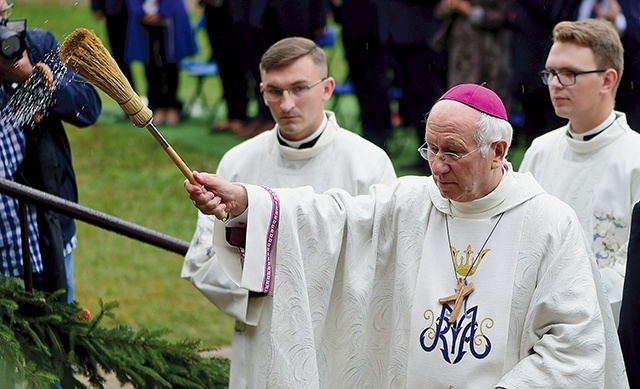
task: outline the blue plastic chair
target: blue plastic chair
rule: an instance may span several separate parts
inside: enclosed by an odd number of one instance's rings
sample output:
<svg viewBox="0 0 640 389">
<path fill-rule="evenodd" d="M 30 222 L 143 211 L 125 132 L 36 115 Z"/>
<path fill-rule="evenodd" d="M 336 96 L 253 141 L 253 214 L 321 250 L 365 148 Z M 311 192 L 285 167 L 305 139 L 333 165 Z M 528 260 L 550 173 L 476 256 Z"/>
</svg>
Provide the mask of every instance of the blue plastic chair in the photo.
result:
<svg viewBox="0 0 640 389">
<path fill-rule="evenodd" d="M 315 39 L 316 44 L 325 50 L 327 57 L 327 63 L 330 76 L 332 73 L 331 69 L 337 55 L 335 47 L 338 36 L 338 31 L 332 26 L 325 27 L 324 34 Z M 345 81 L 336 84 L 331 100 L 331 104 L 328 108 L 334 112 L 336 116 L 339 114 L 340 106 L 339 102 L 342 96 L 350 95 L 354 95 L 354 86 L 347 76 Z"/>
<path fill-rule="evenodd" d="M 205 106 L 208 106 L 205 94 L 203 93 L 205 80 L 210 77 L 215 77 L 219 76 L 219 70 L 217 62 L 213 59 L 209 60 L 199 60 L 191 57 L 182 59 L 179 63 L 179 69 L 183 70 L 188 76 L 196 77 L 196 86 L 192 95 L 185 105 L 185 113 L 190 114 L 198 100 L 201 100 Z M 195 34 L 200 30 L 204 30 L 205 26 L 205 20 L 204 15 L 201 15 L 193 29 Z M 217 114 L 219 103 L 215 103 L 212 107 Z"/>
</svg>

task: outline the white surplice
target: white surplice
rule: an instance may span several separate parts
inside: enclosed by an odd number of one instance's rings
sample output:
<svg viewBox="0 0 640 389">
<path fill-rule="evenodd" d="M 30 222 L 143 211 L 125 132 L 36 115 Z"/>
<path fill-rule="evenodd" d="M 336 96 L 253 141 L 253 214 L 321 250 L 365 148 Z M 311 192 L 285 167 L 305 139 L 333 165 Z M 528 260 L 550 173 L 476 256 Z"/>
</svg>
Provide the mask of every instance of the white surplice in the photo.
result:
<svg viewBox="0 0 640 389">
<path fill-rule="evenodd" d="M 559 198 L 574 209 L 584 230 L 591 242 L 591 247 L 598 263 L 612 308 L 617 319 L 622 296 L 632 211 L 634 204 L 640 200 L 640 135 L 628 126 L 625 114 L 615 111 L 595 131 L 605 129 L 592 139 L 585 141 L 574 139 L 567 135 L 570 127 L 566 125 L 536 138 L 526 152 L 519 170 L 523 172 L 530 172 L 547 192 Z"/>
<path fill-rule="evenodd" d="M 333 112 L 325 111 L 324 131 L 312 148 L 296 149 L 282 145 L 278 142 L 276 129 L 262 133 L 229 150 L 222 159 L 216 173 L 229 180 L 273 187 L 296 187 L 308 185 L 316 192 L 322 192 L 334 187 L 341 188 L 354 195 L 367 193 L 371 185 L 380 183 L 391 184 L 396 177 L 391 161 L 383 150 L 348 130 L 340 128 Z M 265 357 L 256 364 L 255 355 L 264 356 L 268 349 L 271 314 L 271 296 L 249 297 L 248 289 L 237 287 L 239 283 L 252 281 L 243 277 L 243 273 L 238 261 L 238 249 L 228 246 L 214 248 L 212 244 L 215 218 L 198 212 L 197 226 L 180 275 L 187 279 L 221 310 L 238 320 L 232 343 L 231 388 L 262 387 L 266 376 Z M 219 242 L 225 242 L 224 225 L 214 229 Z M 250 228 L 259 229 L 259 221 L 253 221 Z M 225 256 L 233 259 L 220 263 L 219 256 Z"/>
<path fill-rule="evenodd" d="M 244 265 L 241 287 L 257 292 L 263 291 L 266 277 L 273 281 L 273 311 L 268 352 L 245 361 L 265 375 L 247 383 L 249 387 L 290 388 L 489 388 L 500 385 L 509 388 L 628 388 L 612 314 L 588 243 L 572 209 L 543 190 L 531 176 L 509 172 L 483 210 L 460 204 L 454 209 L 440 194 L 431 177 L 402 177 L 392 187 L 374 186 L 369 196 L 352 197 L 337 189 L 315 196 L 310 188 L 269 190 L 247 184 L 249 196 L 247 243 Z M 452 307 L 439 305 L 438 298 L 454 293 L 455 281 L 445 222 L 447 214 L 452 246 L 457 248 L 456 262 L 464 264 L 468 244 L 472 253 L 478 251 L 501 213 L 505 215 L 485 248 L 486 252 L 476 272 L 467 279 L 477 288 L 466 300 L 454 330 L 443 321 Z M 276 245 L 267 262 L 264 249 L 267 238 L 276 236 Z M 238 264 L 238 255 L 224 258 Z M 256 230 L 251 227 L 252 221 L 259 221 Z M 475 200 L 482 209 L 484 199 Z M 222 238 L 215 243 L 226 246 Z"/>
</svg>

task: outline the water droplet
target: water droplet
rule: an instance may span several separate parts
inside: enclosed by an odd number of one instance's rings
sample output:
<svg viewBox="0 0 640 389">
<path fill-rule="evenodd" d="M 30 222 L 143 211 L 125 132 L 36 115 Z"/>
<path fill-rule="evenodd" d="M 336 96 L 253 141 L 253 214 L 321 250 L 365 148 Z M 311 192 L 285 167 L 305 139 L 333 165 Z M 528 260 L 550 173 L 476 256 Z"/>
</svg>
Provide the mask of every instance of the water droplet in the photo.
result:
<svg viewBox="0 0 640 389">
<path fill-rule="evenodd" d="M 30 126 L 34 124 L 34 114 L 39 113 L 40 118 L 45 118 L 49 107 L 55 102 L 55 90 L 67 85 L 61 85 L 68 70 L 66 66 L 60 61 L 57 49 L 55 52 L 47 53 L 44 57 L 41 62 L 47 64 L 52 71 L 53 79 L 53 87 L 49 87 L 49 81 L 46 80 L 40 69 L 36 68 L 25 83 L 18 88 L 14 88 L 15 92 L 11 97 L 6 106 L 2 108 L 2 123 L 4 128 L 5 124 L 22 127 L 26 125 Z"/>
</svg>

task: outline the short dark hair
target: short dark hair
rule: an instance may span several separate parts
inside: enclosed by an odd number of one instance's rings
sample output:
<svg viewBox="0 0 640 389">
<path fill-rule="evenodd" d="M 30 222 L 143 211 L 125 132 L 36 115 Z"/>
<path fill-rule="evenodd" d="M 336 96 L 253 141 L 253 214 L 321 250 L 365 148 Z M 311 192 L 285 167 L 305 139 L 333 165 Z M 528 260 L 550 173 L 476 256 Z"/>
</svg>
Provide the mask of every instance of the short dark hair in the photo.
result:
<svg viewBox="0 0 640 389">
<path fill-rule="evenodd" d="M 262 56 L 259 66 L 261 72 L 280 67 L 286 66 L 305 56 L 310 56 L 313 62 L 324 70 L 323 78 L 327 76 L 327 65 L 326 56 L 323 50 L 313 41 L 309 39 L 300 37 L 289 37 L 281 40 L 272 45 Z"/>
</svg>

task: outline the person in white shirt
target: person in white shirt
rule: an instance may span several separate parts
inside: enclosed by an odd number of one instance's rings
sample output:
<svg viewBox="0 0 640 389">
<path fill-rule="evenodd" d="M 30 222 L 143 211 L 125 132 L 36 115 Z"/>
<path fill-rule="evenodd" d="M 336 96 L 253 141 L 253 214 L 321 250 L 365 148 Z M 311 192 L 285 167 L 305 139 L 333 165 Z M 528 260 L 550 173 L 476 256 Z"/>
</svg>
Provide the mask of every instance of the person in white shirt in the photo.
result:
<svg viewBox="0 0 640 389">
<path fill-rule="evenodd" d="M 629 127 L 624 113 L 614 110 L 616 93 L 624 67 L 623 50 L 618 34 L 609 22 L 603 20 L 588 19 L 580 21 L 558 23 L 553 30 L 554 42 L 547 57 L 546 70 L 541 72 L 543 82 L 548 85 L 551 101 L 558 116 L 569 120 L 566 125 L 538 137 L 526 152 L 519 170 L 531 173 L 547 192 L 560 198 L 574 209 L 589 240 L 603 278 L 616 320 L 620 309 L 626 264 L 626 251 L 633 205 L 640 200 L 640 135 Z"/>
<path fill-rule="evenodd" d="M 216 172 L 232 180 L 274 187 L 292 187 L 309 186 L 313 191 L 321 192 L 334 187 L 341 188 L 353 195 L 366 194 L 371 185 L 379 183 L 391 184 L 396 178 L 391 161 L 383 150 L 360 136 L 339 126 L 333 112 L 323 110 L 324 102 L 330 98 L 335 86 L 335 80 L 327 74 L 326 56 L 322 49 L 309 39 L 296 37 L 281 40 L 266 51 L 260 63 L 262 79 L 261 88 L 264 99 L 277 123 L 274 129 L 260 134 L 229 150 L 223 157 Z M 257 383 L 266 377 L 266 366 L 260 361 L 256 363 L 254 358 L 268 352 L 272 296 L 266 293 L 250 293 L 249 289 L 238 287 L 243 281 L 237 272 L 221 264 L 219 250 L 212 245 L 225 239 L 225 226 L 214 227 L 214 217 L 199 213 L 196 229 L 184 262 L 181 276 L 187 279 L 220 309 L 238 320 L 232 343 L 231 380 L 230 387 L 265 387 Z"/>
<path fill-rule="evenodd" d="M 229 182 L 218 175 L 194 172 L 196 181 L 208 189 L 184 182 L 190 198 L 201 212 L 221 217 L 224 211 L 230 215 L 227 228 L 246 222 L 246 231 L 236 231 L 234 244 L 213 240 L 222 262 L 240 275 L 240 286 L 254 293 L 271 294 L 273 311 L 267 352 L 254 356 L 254 364 L 266 367 L 266 376 L 253 387 L 356 388 L 550 388 L 571 387 L 628 388 L 627 378 L 610 307 L 588 243 L 574 212 L 564 203 L 544 191 L 530 174 L 515 173 L 506 158 L 513 134 L 502 100 L 492 91 L 480 85 L 462 84 L 447 91 L 430 111 L 426 125 L 426 143 L 417 151 L 430 163 L 432 177 L 399 177 L 392 186 L 374 184 L 368 195 L 354 197 L 337 188 L 317 195 L 310 188 L 276 189 Z"/>
</svg>

